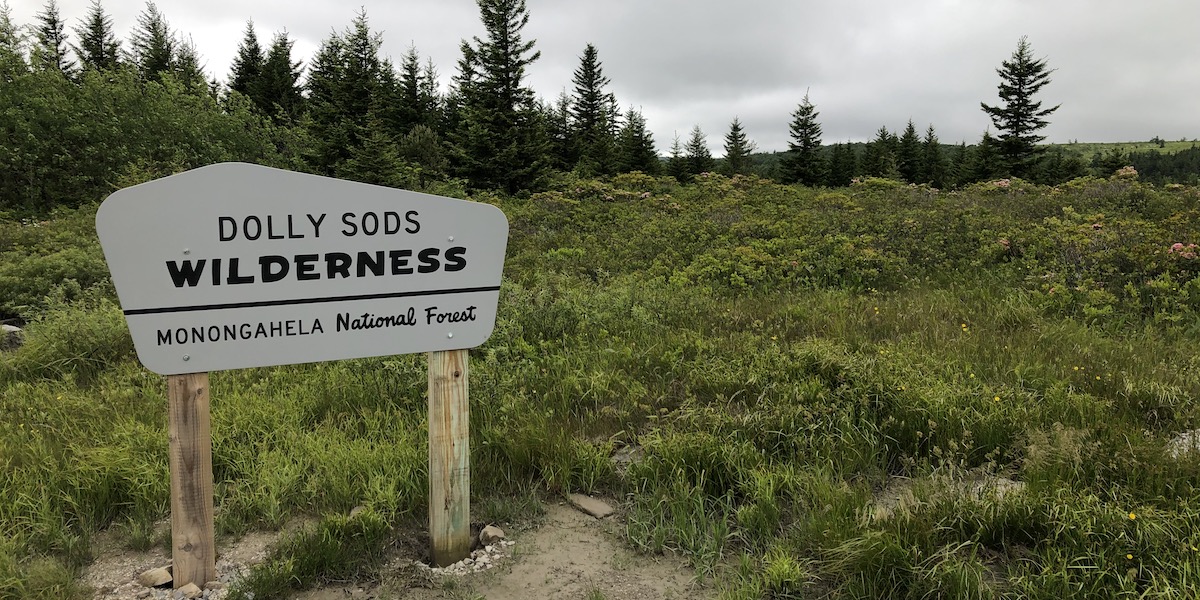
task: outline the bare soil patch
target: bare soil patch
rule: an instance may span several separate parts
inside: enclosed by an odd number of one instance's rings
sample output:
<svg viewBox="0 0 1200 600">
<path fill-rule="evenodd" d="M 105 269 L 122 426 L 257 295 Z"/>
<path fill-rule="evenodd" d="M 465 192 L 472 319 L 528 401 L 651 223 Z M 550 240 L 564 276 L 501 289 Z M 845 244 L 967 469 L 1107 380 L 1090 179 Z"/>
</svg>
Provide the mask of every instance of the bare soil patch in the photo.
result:
<svg viewBox="0 0 1200 600">
<path fill-rule="evenodd" d="M 515 542 L 503 557 L 487 570 L 462 575 L 440 574 L 412 564 L 421 557 L 404 550 L 392 559 L 377 582 L 346 582 L 299 593 L 294 597 L 299 600 L 398 599 L 434 600 L 439 599 L 533 600 L 537 599 L 632 600 L 715 598 L 715 589 L 697 584 L 693 572 L 680 557 L 638 555 L 621 542 L 619 514 L 599 520 L 566 503 L 550 503 L 539 526 L 524 530 L 508 531 L 508 539 Z M 147 569 L 167 565 L 171 561 L 166 549 L 157 546 L 146 552 L 135 552 L 122 547 L 112 535 L 95 545 L 97 560 L 86 569 L 82 580 L 96 590 L 96 600 L 135 600 L 168 596 L 169 590 L 148 590 L 136 583 L 137 574 Z M 219 544 L 218 572 L 222 580 L 233 579 L 264 558 L 268 548 L 281 534 L 274 532 L 260 532 Z"/>
</svg>

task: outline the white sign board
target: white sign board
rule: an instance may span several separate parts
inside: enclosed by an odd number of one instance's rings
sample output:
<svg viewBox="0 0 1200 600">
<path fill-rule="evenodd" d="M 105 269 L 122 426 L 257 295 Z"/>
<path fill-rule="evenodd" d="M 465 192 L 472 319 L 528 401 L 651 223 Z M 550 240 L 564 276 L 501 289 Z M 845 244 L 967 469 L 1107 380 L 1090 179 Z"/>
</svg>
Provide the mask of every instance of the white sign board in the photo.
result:
<svg viewBox="0 0 1200 600">
<path fill-rule="evenodd" d="M 484 343 L 494 329 L 508 230 L 507 217 L 495 206 L 241 163 L 219 163 L 120 190 L 104 200 L 95 219 L 100 240 L 141 363 L 160 375 L 468 348 Z"/>
</svg>

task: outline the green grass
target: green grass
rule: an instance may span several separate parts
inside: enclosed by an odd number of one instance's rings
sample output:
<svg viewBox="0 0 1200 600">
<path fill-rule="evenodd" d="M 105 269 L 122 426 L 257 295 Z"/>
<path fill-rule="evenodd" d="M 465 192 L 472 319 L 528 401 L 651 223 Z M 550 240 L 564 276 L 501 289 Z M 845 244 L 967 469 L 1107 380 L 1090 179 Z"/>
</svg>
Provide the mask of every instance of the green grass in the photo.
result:
<svg viewBox="0 0 1200 600">
<path fill-rule="evenodd" d="M 1200 264 L 1169 248 L 1200 241 L 1200 189 L 1155 189 L 1130 180 L 1082 180 L 1054 188 L 982 184 L 951 194 L 872 180 L 846 190 L 814 191 L 713 176 L 686 187 L 634 174 L 608 182 L 580 181 L 528 199 L 498 199 L 513 224 L 496 332 L 471 354 L 473 513 L 478 521 L 531 522 L 544 499 L 566 492 L 599 492 L 625 499 L 625 537 L 638 552 L 683 554 L 701 578 L 718 580 L 727 598 L 974 598 L 1195 597 L 1200 591 L 1200 456 L 1170 457 L 1165 448 L 1175 434 L 1199 427 Z M 5 281 L 6 267 L 37 272 L 39 249 L 88 220 L 84 209 L 37 228 L 6 223 L 0 252 L 24 259 L 0 265 L 0 289 L 28 297 L 26 345 L 0 357 L 0 598 L 87 597 L 73 583 L 97 530 L 116 526 L 134 548 L 153 544 L 153 525 L 168 509 L 165 383 L 139 366 L 104 277 L 39 292 Z M 267 528 L 290 532 L 235 593 L 278 598 L 327 580 L 379 578 L 378 568 L 424 520 L 426 495 L 425 357 L 400 356 L 211 374 L 214 470 L 220 536 Z M 912 501 L 883 517 L 875 502 L 902 477 L 912 481 Z M 1019 491 L 1001 495 L 955 493 L 989 477 L 1021 482 Z M 615 447 L 639 445 L 643 458 L 621 471 L 609 459 Z M 313 524 L 296 532 L 284 527 L 302 516 Z"/>
</svg>

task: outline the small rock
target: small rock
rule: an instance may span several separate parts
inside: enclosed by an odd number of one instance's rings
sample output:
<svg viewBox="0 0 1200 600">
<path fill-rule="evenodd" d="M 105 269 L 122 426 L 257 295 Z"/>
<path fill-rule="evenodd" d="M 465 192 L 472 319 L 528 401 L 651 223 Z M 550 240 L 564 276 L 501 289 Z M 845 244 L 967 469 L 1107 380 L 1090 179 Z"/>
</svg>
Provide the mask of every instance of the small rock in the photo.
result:
<svg viewBox="0 0 1200 600">
<path fill-rule="evenodd" d="M 479 541 L 481 545 L 486 547 L 495 543 L 498 541 L 505 539 L 506 535 L 502 529 L 493 525 L 488 525 L 482 529 L 479 535 Z"/>
<path fill-rule="evenodd" d="M 0 351 L 5 350 L 14 350 L 20 346 L 23 340 L 21 328 L 6 324 L 0 324 Z"/>
<path fill-rule="evenodd" d="M 165 567 L 146 570 L 137 577 L 137 582 L 146 587 L 160 587 L 170 584 L 173 580 L 170 568 Z"/>
<path fill-rule="evenodd" d="M 598 519 L 608 516 L 614 512 L 613 508 L 603 501 L 580 494 L 571 494 L 569 497 L 570 502 L 580 510 Z"/>
<path fill-rule="evenodd" d="M 205 583 L 204 589 L 209 590 L 213 590 L 222 589 L 226 586 L 223 582 L 219 581 L 210 581 Z"/>
<path fill-rule="evenodd" d="M 1168 451 L 1172 457 L 1177 459 L 1193 452 L 1200 452 L 1200 429 L 1180 433 L 1168 443 L 1167 447 Z"/>
<path fill-rule="evenodd" d="M 149 598 L 151 595 L 151 591 L 148 589 L 143 589 L 136 594 L 136 598 L 140 600 L 140 599 Z"/>
<path fill-rule="evenodd" d="M 190 599 L 194 599 L 202 595 L 202 590 L 194 583 L 189 583 L 175 590 L 174 594 L 175 598 L 184 599 L 182 598 Z"/>
</svg>

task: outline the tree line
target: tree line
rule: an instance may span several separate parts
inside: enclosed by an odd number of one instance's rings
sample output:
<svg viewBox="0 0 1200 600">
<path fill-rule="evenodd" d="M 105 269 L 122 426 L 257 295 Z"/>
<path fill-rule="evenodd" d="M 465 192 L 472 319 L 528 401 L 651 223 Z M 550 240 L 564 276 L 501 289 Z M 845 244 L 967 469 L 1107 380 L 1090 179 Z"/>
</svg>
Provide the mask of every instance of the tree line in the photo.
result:
<svg viewBox="0 0 1200 600">
<path fill-rule="evenodd" d="M 526 69 L 541 57 L 534 41 L 521 36 L 531 16 L 523 0 L 476 0 L 486 34 L 465 40 L 448 90 L 440 90 L 437 67 L 413 46 L 396 62 L 380 56 L 381 38 L 362 9 L 346 28 L 327 37 L 306 65 L 293 56 L 293 39 L 279 31 L 264 45 L 248 21 L 227 81 L 206 80 L 194 43 L 174 28 L 154 3 L 148 1 L 127 41 L 118 38 L 100 0 L 69 29 L 54 0 L 48 0 L 31 25 L 17 27 L 6 3 L 0 5 L 0 131 L 5 138 L 0 150 L 0 210 L 45 212 L 54 206 L 92 200 L 123 184 L 223 160 L 252 161 L 376 184 L 423 189 L 446 182 L 513 193 L 545 187 L 558 174 L 571 172 L 587 178 L 636 171 L 688 181 L 700 173 L 751 174 L 812 186 L 842 186 L 859 177 L 885 177 L 945 187 L 1010 175 L 1052 184 L 1087 173 L 1090 166 L 1076 155 L 1040 151 L 1038 131 L 1057 107 L 1042 109 L 1032 96 L 1049 81 L 1045 60 L 1034 60 L 1026 39 L 1000 69 L 1000 106 L 981 105 L 1000 133 L 984 133 L 977 144 L 942 145 L 931 123 L 920 134 L 911 119 L 899 135 L 881 126 L 870 143 L 824 145 L 816 106 L 806 94 L 792 114 L 787 152 L 759 154 L 736 116 L 728 126 L 722 160 L 710 155 L 706 134 L 696 125 L 685 143 L 677 135 L 663 157 L 639 109 L 617 102 L 595 45 L 585 44 L 567 90 L 550 102 L 539 97 L 526 81 Z"/>
</svg>

